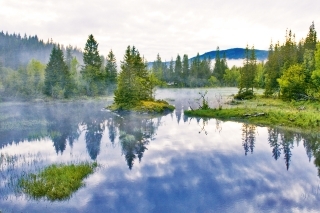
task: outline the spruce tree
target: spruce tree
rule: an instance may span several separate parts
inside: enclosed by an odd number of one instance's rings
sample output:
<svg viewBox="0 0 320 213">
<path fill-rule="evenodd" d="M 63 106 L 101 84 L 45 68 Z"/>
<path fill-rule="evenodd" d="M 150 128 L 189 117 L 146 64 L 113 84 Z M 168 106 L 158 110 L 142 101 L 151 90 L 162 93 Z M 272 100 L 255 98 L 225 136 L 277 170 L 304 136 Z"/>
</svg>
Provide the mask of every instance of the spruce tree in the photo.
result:
<svg viewBox="0 0 320 213">
<path fill-rule="evenodd" d="M 106 76 L 104 71 L 101 70 L 102 62 L 99 54 L 97 41 L 94 38 L 92 34 L 88 37 L 84 50 L 83 55 L 83 59 L 84 65 L 81 71 L 83 78 L 86 82 L 86 85 L 87 95 L 92 96 L 99 94 L 104 94 L 104 93 L 106 89 L 105 80 Z"/>
<path fill-rule="evenodd" d="M 251 50 L 250 51 L 247 44 L 245 51 L 245 55 L 244 64 L 242 68 L 240 70 L 240 76 L 239 89 L 238 93 L 237 98 L 245 99 L 250 98 L 253 96 L 253 88 L 255 83 L 254 81 L 256 77 L 257 67 L 256 63 L 256 59 L 254 47 L 253 46 Z"/>
<path fill-rule="evenodd" d="M 164 80 L 163 69 L 163 64 L 160 56 L 158 52 L 157 56 L 156 61 L 153 62 L 153 64 L 152 69 L 155 75 L 158 79 L 163 81 Z"/>
<path fill-rule="evenodd" d="M 217 78 L 220 83 L 222 83 L 224 73 L 222 69 L 221 64 L 220 52 L 219 47 L 217 47 L 216 52 L 215 63 L 213 71 L 213 75 Z"/>
<path fill-rule="evenodd" d="M 182 74 L 182 64 L 180 55 L 178 53 L 175 63 L 174 73 L 175 77 L 174 79 L 175 85 L 180 86 L 181 86 Z"/>
<path fill-rule="evenodd" d="M 183 82 L 184 86 L 190 86 L 189 80 L 190 78 L 190 74 L 189 59 L 187 54 L 184 54 L 182 62 L 182 70 Z"/>
<path fill-rule="evenodd" d="M 45 94 L 52 97 L 59 98 L 63 97 L 67 97 L 69 93 L 70 75 L 68 71 L 68 68 L 65 62 L 64 63 L 64 58 L 63 53 L 59 45 L 58 47 L 54 46 L 51 53 L 49 62 L 48 63 L 45 70 Z"/>
<path fill-rule="evenodd" d="M 314 22 L 313 21 L 310 27 L 309 26 L 309 31 L 307 37 L 306 37 L 304 45 L 305 49 L 307 49 L 315 51 L 316 49 L 317 38 L 317 34 L 315 30 Z"/>
<path fill-rule="evenodd" d="M 144 60 L 134 46 L 132 48 L 128 46 L 124 56 L 124 59 L 121 63 L 121 71 L 120 71 L 117 83 L 117 88 L 114 94 L 115 94 L 114 100 L 116 104 L 119 108 L 129 108 L 133 107 L 143 100 L 148 100 L 152 99 L 153 95 L 153 90 L 154 84 L 151 83 L 149 72 L 148 74 L 147 66 Z"/>
<path fill-rule="evenodd" d="M 107 84 L 110 84 L 110 86 L 115 85 L 117 80 L 117 68 L 116 59 L 114 54 L 112 50 L 111 49 L 107 57 L 106 61 L 106 65 L 105 70 L 107 78 Z"/>
</svg>

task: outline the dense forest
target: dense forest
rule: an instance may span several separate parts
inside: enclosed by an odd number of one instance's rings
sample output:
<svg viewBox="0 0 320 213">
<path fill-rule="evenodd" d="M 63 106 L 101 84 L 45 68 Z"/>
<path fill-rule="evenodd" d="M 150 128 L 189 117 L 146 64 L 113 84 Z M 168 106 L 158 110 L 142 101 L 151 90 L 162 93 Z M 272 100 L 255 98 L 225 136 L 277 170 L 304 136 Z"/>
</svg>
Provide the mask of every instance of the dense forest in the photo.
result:
<svg viewBox="0 0 320 213">
<path fill-rule="evenodd" d="M 315 100 L 319 99 L 320 93 L 320 45 L 317 39 L 314 23 L 312 23 L 305 38 L 296 43 L 294 33 L 290 30 L 286 31 L 284 43 L 270 44 L 267 61 L 260 61 L 261 53 L 255 50 L 254 46 L 244 48 L 243 67 L 228 67 L 226 53 L 217 47 L 214 59 L 209 58 L 210 54 L 200 56 L 199 52 L 194 58 L 189 58 L 187 54 L 178 55 L 169 62 L 162 61 L 159 53 L 150 68 L 145 59 L 134 46 L 128 46 L 118 71 L 115 54 L 111 50 L 106 58 L 99 53 L 98 44 L 93 35 L 88 36 L 83 52 L 70 46 L 64 47 L 49 40 L 45 43 L 36 36 L 23 36 L 0 32 L 0 90 L 1 100 L 10 100 L 20 98 L 27 100 L 41 98 L 65 98 L 87 96 L 99 96 L 115 93 L 115 101 L 119 106 L 123 103 L 129 105 L 141 100 L 152 99 L 155 86 L 166 87 L 207 87 L 228 86 L 239 87 L 238 98 L 252 98 L 254 88 L 260 88 L 265 89 L 264 96 L 273 96 L 288 100 L 310 99 Z"/>
<path fill-rule="evenodd" d="M 58 45 L 51 40 L 53 39 L 48 39 L 45 43 L 43 40 L 39 39 L 37 35 L 33 36 L 27 36 L 26 33 L 23 37 L 19 34 L 8 34 L 8 32 L 4 33 L 3 30 L 0 34 L 0 62 L 3 66 L 8 68 L 17 69 L 22 66 L 26 66 L 32 59 L 36 59 L 42 63 L 47 63 L 49 60 L 50 54 L 54 45 Z M 71 52 L 73 56 L 75 56 L 80 63 L 82 63 L 82 51 L 76 47 L 70 45 L 66 47 L 60 46 L 60 47 L 66 55 L 67 50 Z"/>
</svg>

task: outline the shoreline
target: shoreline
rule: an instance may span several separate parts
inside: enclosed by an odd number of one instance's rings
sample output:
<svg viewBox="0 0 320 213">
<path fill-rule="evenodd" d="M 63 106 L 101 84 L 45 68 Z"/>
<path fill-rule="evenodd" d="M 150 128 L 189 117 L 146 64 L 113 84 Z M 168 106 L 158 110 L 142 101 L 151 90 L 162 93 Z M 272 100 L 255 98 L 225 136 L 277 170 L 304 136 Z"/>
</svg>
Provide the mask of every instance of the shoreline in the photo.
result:
<svg viewBox="0 0 320 213">
<path fill-rule="evenodd" d="M 279 99 L 265 98 L 259 96 L 251 100 L 230 102 L 235 104 L 228 107 L 227 109 L 225 105 L 222 109 L 206 109 L 186 110 L 185 115 L 192 117 L 217 118 L 217 119 L 235 121 L 246 122 L 261 126 L 281 127 L 282 128 L 291 129 L 301 131 L 316 132 L 320 132 L 320 106 L 318 102 L 300 101 L 296 101 L 286 102 Z"/>
</svg>

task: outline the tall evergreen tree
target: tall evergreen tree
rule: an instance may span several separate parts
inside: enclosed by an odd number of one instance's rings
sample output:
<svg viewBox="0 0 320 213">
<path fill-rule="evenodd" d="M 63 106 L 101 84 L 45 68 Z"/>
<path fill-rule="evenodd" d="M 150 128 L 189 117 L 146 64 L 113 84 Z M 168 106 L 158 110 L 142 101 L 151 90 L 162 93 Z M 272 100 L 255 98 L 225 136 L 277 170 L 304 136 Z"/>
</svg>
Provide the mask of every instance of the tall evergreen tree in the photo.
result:
<svg viewBox="0 0 320 213">
<path fill-rule="evenodd" d="M 317 38 L 317 34 L 315 30 L 315 26 L 313 21 L 310 27 L 309 26 L 309 31 L 307 37 L 306 37 L 304 45 L 305 49 L 311 50 L 315 51 L 316 49 Z"/>
<path fill-rule="evenodd" d="M 163 65 L 161 58 L 158 52 L 157 57 L 155 62 L 154 60 L 153 66 L 152 68 L 155 75 L 158 79 L 163 81 L 164 80 Z"/>
<path fill-rule="evenodd" d="M 117 80 L 117 68 L 116 59 L 114 54 L 112 50 L 111 49 L 107 57 L 106 61 L 106 65 L 105 70 L 107 78 L 107 83 L 111 85 L 109 86 L 115 85 Z"/>
<path fill-rule="evenodd" d="M 99 94 L 103 94 L 106 90 L 105 80 L 106 76 L 104 71 L 101 70 L 102 62 L 99 54 L 97 41 L 94 38 L 92 34 L 88 37 L 84 50 L 83 55 L 83 59 L 84 65 L 81 71 L 83 77 L 87 84 L 86 86 L 87 94 L 87 95 L 92 96 Z"/>
<path fill-rule="evenodd" d="M 246 98 L 252 97 L 253 93 L 254 81 L 256 77 L 257 67 L 256 63 L 256 59 L 254 47 L 250 50 L 249 51 L 248 44 L 245 50 L 245 55 L 244 64 L 240 71 L 240 76 L 239 89 L 238 96 L 241 98 Z"/>
<path fill-rule="evenodd" d="M 179 86 L 181 85 L 182 75 L 182 64 L 180 55 L 178 54 L 175 62 L 174 75 L 175 76 L 174 80 L 175 84 Z"/>
<path fill-rule="evenodd" d="M 190 74 L 189 59 L 187 54 L 184 54 L 183 56 L 182 65 L 182 69 L 183 83 L 185 86 L 189 85 Z"/>
<path fill-rule="evenodd" d="M 57 98 L 66 97 L 68 96 L 70 91 L 69 90 L 70 80 L 71 82 L 69 71 L 68 73 L 68 68 L 65 62 L 64 63 L 64 58 L 63 53 L 59 45 L 58 47 L 54 46 L 51 53 L 49 62 L 48 63 L 45 70 L 45 94 L 49 96 Z"/>
<path fill-rule="evenodd" d="M 117 88 L 115 92 L 114 100 L 118 107 L 123 108 L 130 108 L 138 104 L 142 100 L 148 100 L 153 98 L 153 89 L 154 85 L 150 80 L 150 76 L 147 70 L 147 66 L 144 60 L 134 46 L 132 48 L 128 46 L 124 56 L 124 60 L 121 63 L 121 71 L 120 71 L 117 83 Z"/>
</svg>

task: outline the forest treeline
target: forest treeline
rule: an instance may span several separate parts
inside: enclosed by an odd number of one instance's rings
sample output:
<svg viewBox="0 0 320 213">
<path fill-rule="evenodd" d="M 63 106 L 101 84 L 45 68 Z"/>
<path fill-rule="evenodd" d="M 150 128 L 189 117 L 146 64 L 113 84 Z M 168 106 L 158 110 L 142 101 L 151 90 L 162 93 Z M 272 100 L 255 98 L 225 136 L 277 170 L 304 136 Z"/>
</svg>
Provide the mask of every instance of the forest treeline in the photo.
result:
<svg viewBox="0 0 320 213">
<path fill-rule="evenodd" d="M 294 33 L 287 29 L 284 43 L 271 43 L 267 62 L 257 60 L 254 46 L 246 48 L 242 67 L 228 67 L 225 54 L 221 54 L 218 46 L 214 59 L 207 58 L 201 59 L 200 54 L 190 60 L 187 54 L 180 55 L 168 62 L 162 61 L 159 53 L 151 67 L 147 67 L 147 61 L 134 46 L 128 46 L 118 71 L 115 54 L 111 50 L 106 58 L 99 53 L 98 44 L 92 34 L 88 38 L 83 52 L 70 46 L 63 47 L 50 41 L 45 43 L 36 36 L 22 37 L 16 34 L 10 35 L 0 32 L 0 92 L 2 100 L 20 98 L 29 99 L 50 97 L 55 98 L 66 98 L 84 96 L 99 96 L 114 92 L 116 104 L 133 105 L 141 100 L 153 99 L 155 87 L 209 87 L 226 86 L 239 87 L 238 99 L 252 97 L 254 88 L 260 88 L 265 89 L 265 96 L 279 97 L 285 100 L 296 99 L 319 99 L 320 93 L 320 45 L 317 39 L 314 23 L 312 23 L 305 38 L 296 43 Z M 47 60 L 44 52 L 50 50 L 51 54 Z M 21 54 L 25 53 L 29 56 L 21 60 Z M 27 65 L 25 60 L 29 60 Z"/>
<path fill-rule="evenodd" d="M 27 37 L 20 39 L 29 44 L 28 42 L 38 44 L 34 46 L 40 46 L 38 54 L 46 56 L 41 50 L 45 52 L 47 48 L 51 48 L 47 65 L 39 60 L 44 59 L 46 58 L 37 57 L 37 55 L 32 55 L 32 47 L 29 55 L 38 59 L 32 59 L 25 65 L 17 62 L 13 63 L 10 57 L 2 57 L 0 61 L 0 92 L 2 100 L 8 100 L 23 99 L 27 100 L 32 99 L 49 97 L 56 98 L 66 98 L 82 96 L 88 96 L 105 95 L 109 89 L 115 88 L 117 75 L 117 66 L 115 56 L 111 50 L 106 58 L 99 54 L 98 48 L 98 44 L 91 34 L 88 39 L 83 52 L 70 46 L 65 47 L 50 42 L 45 44 L 41 41 L 35 42 L 39 39 L 36 37 Z M 11 41 L 19 40 L 17 35 L 10 35 Z M 13 69 L 18 63 L 19 65 L 17 69 Z M 82 58 L 79 60 L 79 54 Z M 10 46 L 8 43 L 6 46 Z"/>
<path fill-rule="evenodd" d="M 52 39 L 48 39 L 46 42 L 40 39 L 39 39 L 37 35 L 31 36 L 27 36 L 25 33 L 23 37 L 19 34 L 14 33 L 12 34 L 4 33 L 2 30 L 0 33 L 0 63 L 5 67 L 15 69 L 15 70 L 22 66 L 26 66 L 32 59 L 36 59 L 42 63 L 47 63 L 49 60 L 50 54 L 54 45 L 59 45 L 56 43 L 54 43 Z M 65 54 L 68 48 L 71 52 L 73 56 L 75 56 L 80 63 L 82 63 L 82 52 L 79 48 L 69 45 L 65 47 L 61 45 L 60 47 Z"/>
</svg>

